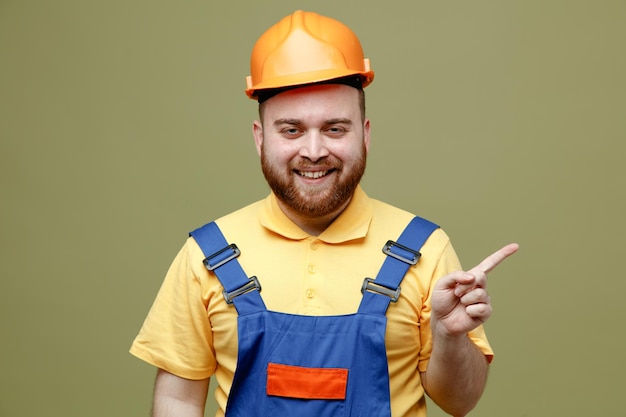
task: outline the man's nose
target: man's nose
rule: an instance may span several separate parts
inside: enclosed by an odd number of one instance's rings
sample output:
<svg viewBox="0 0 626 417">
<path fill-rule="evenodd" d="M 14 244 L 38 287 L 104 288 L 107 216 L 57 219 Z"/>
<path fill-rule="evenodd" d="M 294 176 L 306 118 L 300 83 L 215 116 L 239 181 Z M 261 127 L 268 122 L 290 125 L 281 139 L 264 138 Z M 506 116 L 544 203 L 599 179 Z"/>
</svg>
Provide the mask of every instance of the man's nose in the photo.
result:
<svg viewBox="0 0 626 417">
<path fill-rule="evenodd" d="M 327 146 L 326 139 L 321 133 L 317 132 L 309 132 L 303 138 L 302 145 L 300 149 L 300 156 L 304 157 L 314 162 L 328 156 L 330 152 Z"/>
</svg>

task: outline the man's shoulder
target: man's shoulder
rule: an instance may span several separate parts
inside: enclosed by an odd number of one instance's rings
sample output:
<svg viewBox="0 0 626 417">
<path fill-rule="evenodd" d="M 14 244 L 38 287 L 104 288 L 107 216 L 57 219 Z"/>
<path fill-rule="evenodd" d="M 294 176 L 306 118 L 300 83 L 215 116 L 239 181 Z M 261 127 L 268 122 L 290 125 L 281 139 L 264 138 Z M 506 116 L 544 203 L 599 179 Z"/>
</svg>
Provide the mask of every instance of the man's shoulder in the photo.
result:
<svg viewBox="0 0 626 417">
<path fill-rule="evenodd" d="M 260 200 L 226 214 L 218 217 L 211 220 L 207 220 L 203 223 L 198 224 L 194 230 L 199 230 L 206 227 L 211 223 L 216 223 L 221 232 L 226 235 L 228 231 L 235 229 L 241 229 L 245 230 L 249 228 L 251 224 L 258 223 L 257 216 L 260 204 L 262 204 L 262 200 Z"/>
<path fill-rule="evenodd" d="M 245 221 L 251 219 L 256 219 L 261 206 L 264 202 L 264 200 L 258 200 L 246 206 L 240 208 L 236 210 L 217 218 L 215 222 L 219 224 L 224 223 Z"/>
<path fill-rule="evenodd" d="M 430 217 L 425 217 L 420 214 L 416 214 L 383 201 L 374 199 L 370 199 L 372 203 L 373 211 L 372 224 L 371 222 L 370 231 L 372 235 L 395 234 L 397 237 L 415 217 L 421 217 L 428 221 L 440 226 L 437 221 Z M 443 229 L 440 227 L 434 231 L 430 240 L 431 244 L 435 243 L 438 246 L 446 246 L 449 242 L 449 238 Z"/>
<path fill-rule="evenodd" d="M 381 200 L 374 198 L 369 198 L 373 206 L 376 211 L 381 211 L 400 214 L 409 215 L 414 216 L 411 212 L 397 206 Z"/>
<path fill-rule="evenodd" d="M 389 221 L 395 219 L 400 222 L 408 223 L 412 219 L 417 216 L 423 217 L 418 214 L 411 212 L 407 210 L 386 202 L 379 200 L 370 198 L 374 212 L 373 213 L 376 218 Z M 426 218 L 428 221 L 434 221 L 430 218 Z"/>
</svg>

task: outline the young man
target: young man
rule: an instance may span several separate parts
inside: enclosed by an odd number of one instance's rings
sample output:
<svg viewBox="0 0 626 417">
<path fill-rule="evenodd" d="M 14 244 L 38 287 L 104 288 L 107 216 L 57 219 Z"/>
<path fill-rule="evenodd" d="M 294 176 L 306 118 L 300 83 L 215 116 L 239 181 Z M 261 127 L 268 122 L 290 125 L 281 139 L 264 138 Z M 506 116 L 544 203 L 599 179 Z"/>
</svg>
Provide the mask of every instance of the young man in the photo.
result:
<svg viewBox="0 0 626 417">
<path fill-rule="evenodd" d="M 484 388 L 492 353 L 481 326 L 493 312 L 486 289 L 487 273 L 518 248 L 515 244 L 506 246 L 469 271 L 462 271 L 447 235 L 435 225 L 402 210 L 368 197 L 360 186 L 370 142 L 370 121 L 365 117 L 363 88 L 374 79 L 357 37 L 339 21 L 300 10 L 278 22 L 259 39 L 254 47 L 247 94 L 260 102 L 259 120 L 253 123 L 254 140 L 271 195 L 193 232 L 176 258 L 130 352 L 159 368 L 154 395 L 153 416 L 203 416 L 209 378 L 216 375 L 219 416 L 425 416 L 425 393 L 450 414 L 464 416 L 475 406 Z"/>
</svg>

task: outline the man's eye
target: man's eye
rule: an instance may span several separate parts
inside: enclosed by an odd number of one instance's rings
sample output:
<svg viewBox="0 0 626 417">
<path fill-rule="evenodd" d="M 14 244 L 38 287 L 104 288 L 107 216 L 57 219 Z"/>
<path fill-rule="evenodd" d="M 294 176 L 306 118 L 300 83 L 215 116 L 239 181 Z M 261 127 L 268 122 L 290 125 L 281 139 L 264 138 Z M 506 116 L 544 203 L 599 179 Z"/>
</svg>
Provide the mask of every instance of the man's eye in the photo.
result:
<svg viewBox="0 0 626 417">
<path fill-rule="evenodd" d="M 300 129 L 294 128 L 287 128 L 282 130 L 282 134 L 286 136 L 293 137 L 297 136 L 301 133 Z"/>
<path fill-rule="evenodd" d="M 304 134 L 304 130 L 300 128 L 294 127 L 292 128 L 286 128 L 282 130 L 281 131 L 281 135 L 286 139 L 297 139 L 303 136 Z"/>
<path fill-rule="evenodd" d="M 332 126 L 334 127 L 330 127 L 325 131 L 329 134 L 334 136 L 343 135 L 346 131 L 346 129 L 342 127 L 338 126 Z"/>
</svg>

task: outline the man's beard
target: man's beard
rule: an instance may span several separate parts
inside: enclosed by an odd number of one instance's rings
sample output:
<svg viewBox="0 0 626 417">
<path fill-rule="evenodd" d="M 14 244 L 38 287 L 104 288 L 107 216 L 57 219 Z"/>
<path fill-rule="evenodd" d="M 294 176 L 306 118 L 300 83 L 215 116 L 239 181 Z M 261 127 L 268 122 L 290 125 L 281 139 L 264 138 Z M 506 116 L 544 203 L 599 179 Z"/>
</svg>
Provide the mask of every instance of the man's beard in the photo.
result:
<svg viewBox="0 0 626 417">
<path fill-rule="evenodd" d="M 265 152 L 261 152 L 261 164 L 264 175 L 271 189 L 280 201 L 300 215 L 312 218 L 328 215 L 338 210 L 350 200 L 360 181 L 365 171 L 366 163 L 366 155 L 364 145 L 358 158 L 354 160 L 354 165 L 349 173 L 343 172 L 344 166 L 337 158 L 329 157 L 318 163 L 306 163 L 290 162 L 286 172 L 281 172 L 270 164 L 265 156 Z M 328 186 L 320 187 L 303 185 L 296 187 L 294 170 L 305 169 L 327 170 L 331 169 L 335 171 L 327 175 L 334 175 L 334 182 Z M 347 174 L 344 178 L 341 174 Z"/>
</svg>

